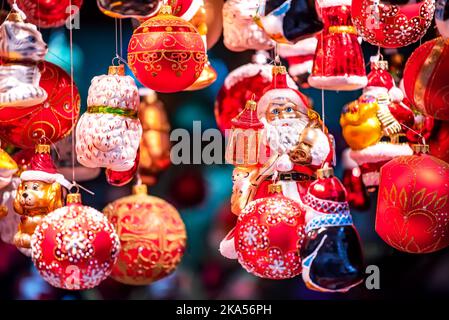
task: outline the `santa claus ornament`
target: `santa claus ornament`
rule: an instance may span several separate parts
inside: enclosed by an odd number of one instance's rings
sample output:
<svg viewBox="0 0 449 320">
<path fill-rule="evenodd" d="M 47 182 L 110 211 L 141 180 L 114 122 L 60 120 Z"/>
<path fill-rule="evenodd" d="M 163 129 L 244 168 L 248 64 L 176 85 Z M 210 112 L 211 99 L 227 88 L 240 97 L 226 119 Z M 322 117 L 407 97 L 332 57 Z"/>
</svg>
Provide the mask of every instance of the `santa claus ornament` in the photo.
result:
<svg viewBox="0 0 449 320">
<path fill-rule="evenodd" d="M 148 195 L 146 185 L 138 185 L 133 188 L 133 195 L 119 199 L 106 206 L 103 212 L 114 225 L 116 229 L 121 242 L 121 250 L 111 275 L 116 281 L 131 285 L 146 285 L 163 278 L 172 273 L 181 261 L 186 245 L 186 231 L 185 226 L 177 210 L 171 205 L 162 199 Z"/>
<path fill-rule="evenodd" d="M 380 0 L 361 0 L 359 1 L 353 1 L 352 10 L 352 19 L 359 35 L 366 41 L 374 45 L 386 48 L 396 48 L 406 46 L 415 42 L 422 38 L 431 24 L 435 8 L 435 0 L 426 0 L 410 1 L 411 3 L 402 4 L 390 3 Z"/>
<path fill-rule="evenodd" d="M 128 46 L 128 63 L 130 68 L 138 80 L 145 86 L 159 92 L 176 92 L 181 91 L 189 87 L 199 78 L 207 60 L 206 51 L 203 40 L 197 29 L 190 23 L 180 18 L 173 16 L 171 6 L 163 6 L 157 16 L 149 19 L 136 29 L 135 29 Z"/>
<path fill-rule="evenodd" d="M 93 77 L 89 91 L 87 112 L 83 114 L 77 125 L 76 132 L 76 145 L 77 159 L 83 165 L 90 168 L 103 167 L 120 172 L 127 171 L 134 167 L 142 132 L 142 128 L 137 115 L 137 110 L 139 103 L 139 97 L 138 90 L 132 78 L 124 74 L 124 65 L 110 67 L 108 75 Z"/>
<path fill-rule="evenodd" d="M 69 290 L 84 290 L 93 288 L 108 277 L 117 259 L 120 248 L 119 238 L 112 225 L 102 213 L 90 207 L 81 204 L 81 194 L 68 194 L 67 199 L 67 205 L 52 212 L 44 218 L 41 224 L 34 233 L 31 241 L 33 262 L 42 277 L 54 287 Z"/>
<path fill-rule="evenodd" d="M 324 292 L 346 292 L 363 281 L 364 275 L 364 266 L 363 255 L 359 235 L 353 224 L 345 189 L 341 182 L 333 174 L 333 169 L 329 168 L 317 170 L 317 180 L 312 182 L 304 199 L 304 205 L 306 212 L 306 236 L 301 251 L 303 279 L 309 289 Z"/>
<path fill-rule="evenodd" d="M 447 182 L 449 178 L 449 164 L 428 154 L 428 145 L 413 145 L 414 155 L 396 158 L 384 165 L 381 169 L 376 218 L 376 232 L 386 243 L 398 250 L 409 253 L 430 253 L 446 248 L 449 244 L 449 205 L 448 201 L 449 187 Z"/>
<path fill-rule="evenodd" d="M 313 66 L 312 73 L 308 79 L 310 86 L 321 89 L 330 90 L 356 90 L 365 87 L 367 83 L 364 60 L 362 50 L 357 38 L 357 32 L 352 24 L 351 17 L 351 6 L 352 0 L 342 0 L 336 2 L 332 0 L 318 0 L 321 15 L 324 23 L 323 31 L 318 36 L 318 43 Z"/>
<path fill-rule="evenodd" d="M 423 44 L 415 50 L 408 60 L 405 67 L 404 74 L 404 88 L 407 96 L 417 110 L 424 114 L 432 117 L 438 120 L 449 120 L 449 105 L 447 101 L 449 93 L 449 81 L 446 75 L 449 65 L 449 46 L 446 39 L 439 37 Z"/>
<path fill-rule="evenodd" d="M 13 9 L 9 14 L 6 19 L 0 27 L 0 58 L 3 62 L 0 66 L 0 107 L 8 106 L 20 108 L 32 106 L 44 102 L 47 98 L 47 92 L 39 84 L 41 75 L 38 67 L 38 63 L 42 62 L 48 50 L 46 44 L 43 40 L 41 34 L 33 24 L 24 22 L 26 16 L 15 5 Z"/>
<path fill-rule="evenodd" d="M 271 196 L 251 202 L 240 215 L 234 232 L 235 240 L 235 247 L 239 263 L 249 272 L 259 277 L 275 280 L 293 278 L 301 273 L 301 261 L 300 254 L 305 236 L 304 231 L 304 213 L 298 203 L 281 195 L 283 189 L 277 184 L 270 187 Z"/>
</svg>

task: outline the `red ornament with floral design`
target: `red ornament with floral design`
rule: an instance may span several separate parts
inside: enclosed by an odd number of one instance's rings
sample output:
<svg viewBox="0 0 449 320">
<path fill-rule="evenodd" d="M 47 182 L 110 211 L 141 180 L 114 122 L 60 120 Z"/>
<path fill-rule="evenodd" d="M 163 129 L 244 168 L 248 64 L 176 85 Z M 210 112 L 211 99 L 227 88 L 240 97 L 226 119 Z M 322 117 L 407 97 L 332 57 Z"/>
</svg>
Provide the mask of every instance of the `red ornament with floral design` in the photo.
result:
<svg viewBox="0 0 449 320">
<path fill-rule="evenodd" d="M 374 45 L 386 48 L 393 48 L 404 47 L 417 41 L 423 37 L 432 22 L 435 6 L 435 0 L 419 0 L 414 3 L 408 4 L 388 4 L 381 1 L 376 5 L 375 1 L 369 0 L 352 1 L 352 20 L 359 34 L 366 41 Z"/>
<path fill-rule="evenodd" d="M 133 195 L 119 199 L 106 206 L 103 212 L 115 226 L 121 242 L 121 251 L 117 262 L 113 269 L 111 276 L 118 282 L 133 285 L 146 285 L 158 280 L 172 273 L 181 261 L 186 245 L 186 231 L 185 226 L 177 210 L 171 205 L 162 199 L 148 195 L 146 185 L 136 185 L 134 189 Z"/>
<path fill-rule="evenodd" d="M 71 97 L 71 78 L 63 69 L 56 65 L 46 61 L 41 64 L 40 69 L 42 75 L 40 81 L 40 86 L 45 89 L 48 94 L 48 98 L 44 103 L 29 107 L 22 108 L 10 107 L 0 107 L 0 138 L 5 141 L 20 148 L 33 148 L 44 135 L 46 142 L 50 141 L 54 143 L 68 135 L 78 118 L 80 109 L 80 98 L 77 87 L 74 84 L 73 104 Z"/>
<path fill-rule="evenodd" d="M 102 213 L 90 207 L 81 205 L 81 194 L 68 194 L 67 199 L 67 206 L 57 209 L 46 216 L 33 234 L 31 242 L 33 262 L 42 277 L 49 283 L 55 287 L 70 290 L 82 290 L 94 288 L 110 274 L 119 254 L 120 246 L 119 238 L 112 225 Z"/>
<path fill-rule="evenodd" d="M 176 92 L 184 90 L 193 84 L 198 78 L 203 70 L 205 62 L 207 61 L 206 50 L 201 36 L 195 27 L 190 23 L 182 19 L 171 15 L 171 6 L 163 6 L 159 14 L 155 17 L 149 19 L 136 29 L 129 43 L 128 50 L 128 63 L 130 68 L 138 80 L 145 86 L 159 92 Z"/>
<path fill-rule="evenodd" d="M 420 145 L 413 145 L 415 154 L 411 156 L 404 156 L 393 159 L 381 168 L 376 219 L 376 232 L 386 243 L 400 251 L 411 253 L 428 253 L 440 250 L 449 245 L 449 164 L 437 158 L 427 154 L 428 146 Z"/>
<path fill-rule="evenodd" d="M 432 117 L 438 120 L 449 120 L 449 78 L 446 71 L 449 70 L 449 46 L 446 39 L 439 37 L 423 44 L 414 51 L 407 62 L 404 71 L 404 88 L 407 96 L 417 110 L 424 114 Z"/>
<path fill-rule="evenodd" d="M 270 185 L 271 192 L 278 192 L 274 196 L 258 199 L 248 204 L 239 216 L 234 233 L 238 261 L 248 272 L 260 277 L 270 279 L 283 279 L 292 278 L 300 274 L 302 270 L 300 252 L 305 236 L 305 214 L 298 203 L 282 195 L 280 185 Z"/>
<path fill-rule="evenodd" d="M 63 26 L 70 18 L 70 14 L 75 15 L 79 10 L 83 3 L 83 0 L 8 0 L 9 4 L 12 5 L 16 2 L 19 8 L 24 11 L 27 16 L 27 22 L 34 24 L 42 28 L 55 28 Z M 69 9 L 71 4 L 73 8 L 71 13 Z"/>
</svg>

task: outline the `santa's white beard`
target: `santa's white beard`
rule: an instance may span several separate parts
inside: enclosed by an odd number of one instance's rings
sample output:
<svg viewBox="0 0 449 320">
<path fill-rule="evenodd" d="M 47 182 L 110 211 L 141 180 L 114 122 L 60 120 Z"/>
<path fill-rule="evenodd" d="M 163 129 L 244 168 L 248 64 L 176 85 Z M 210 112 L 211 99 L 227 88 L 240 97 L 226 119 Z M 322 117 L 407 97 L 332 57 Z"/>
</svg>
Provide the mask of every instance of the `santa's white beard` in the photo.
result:
<svg viewBox="0 0 449 320">
<path fill-rule="evenodd" d="M 307 124 L 306 119 L 278 119 L 270 122 L 271 123 L 265 122 L 265 126 L 267 142 L 269 146 L 272 150 L 276 151 L 281 154 L 287 153 L 298 145 L 300 136 Z"/>
</svg>

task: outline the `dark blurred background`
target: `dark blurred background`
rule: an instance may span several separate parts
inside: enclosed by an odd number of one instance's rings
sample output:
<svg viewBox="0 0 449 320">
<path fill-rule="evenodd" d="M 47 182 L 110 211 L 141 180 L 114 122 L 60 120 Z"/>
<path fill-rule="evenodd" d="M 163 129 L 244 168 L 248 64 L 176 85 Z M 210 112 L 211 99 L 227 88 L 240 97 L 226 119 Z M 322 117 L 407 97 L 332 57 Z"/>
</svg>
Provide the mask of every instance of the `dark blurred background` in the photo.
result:
<svg viewBox="0 0 449 320">
<path fill-rule="evenodd" d="M 237 261 L 226 260 L 218 252 L 219 242 L 235 223 L 235 218 L 230 211 L 229 205 L 232 186 L 231 176 L 233 167 L 226 165 L 173 165 L 161 175 L 158 183 L 150 189 L 150 193 L 168 200 L 178 208 L 187 227 L 188 247 L 181 265 L 174 274 L 149 286 L 141 287 L 126 286 L 109 279 L 104 282 L 96 289 L 82 292 L 70 292 L 52 288 L 40 278 L 33 266 L 30 259 L 20 254 L 15 247 L 0 242 L 0 299 L 374 299 L 444 295 L 449 293 L 449 254 L 448 250 L 426 255 L 411 255 L 401 253 L 387 246 L 376 234 L 374 229 L 376 194 L 370 194 L 370 208 L 362 212 L 353 211 L 353 216 L 363 242 L 367 265 L 377 265 L 380 270 L 380 290 L 367 290 L 363 284 L 346 294 L 324 294 L 308 290 L 300 277 L 290 280 L 278 281 L 262 280 L 251 275 L 241 268 Z M 97 75 L 105 74 L 115 54 L 115 20 L 100 13 L 95 0 L 86 0 L 80 12 L 81 28 L 73 31 L 74 49 L 75 81 L 81 93 L 83 112 L 86 107 L 87 92 L 92 78 Z M 237 53 L 228 51 L 221 41 L 209 52 L 209 59 L 218 73 L 218 80 L 210 87 L 200 91 L 166 95 L 159 93 L 159 97 L 165 104 L 172 128 L 183 128 L 192 131 L 192 121 L 201 121 L 202 130 L 216 127 L 214 115 L 214 103 L 216 95 L 228 73 L 234 69 L 251 61 L 252 52 Z M 338 159 L 346 145 L 340 134 L 339 117 L 343 105 L 359 97 L 361 91 L 345 92 L 333 92 L 325 91 L 326 124 L 336 139 Z M 96 180 L 84 183 L 84 186 L 96 192 L 96 197 L 84 193 L 84 203 L 101 210 L 111 201 L 130 194 L 131 186 L 119 188 L 108 186 L 103 172 Z M 69 71 L 70 65 L 68 30 L 64 28 L 41 30 L 50 48 L 47 59 Z M 316 110 L 321 113 L 321 90 L 306 89 L 302 91 L 313 99 Z M 123 45 L 126 57 L 126 47 L 132 33 L 132 24 L 130 20 L 123 20 Z M 364 44 L 365 62 L 377 52 L 377 48 Z M 398 51 L 406 58 L 419 44 L 416 44 Z M 434 38 L 433 28 L 422 41 Z M 8 9 L 7 4 L 2 0 L 2 9 Z M 337 166 L 337 173 L 341 176 L 342 170 Z"/>
</svg>

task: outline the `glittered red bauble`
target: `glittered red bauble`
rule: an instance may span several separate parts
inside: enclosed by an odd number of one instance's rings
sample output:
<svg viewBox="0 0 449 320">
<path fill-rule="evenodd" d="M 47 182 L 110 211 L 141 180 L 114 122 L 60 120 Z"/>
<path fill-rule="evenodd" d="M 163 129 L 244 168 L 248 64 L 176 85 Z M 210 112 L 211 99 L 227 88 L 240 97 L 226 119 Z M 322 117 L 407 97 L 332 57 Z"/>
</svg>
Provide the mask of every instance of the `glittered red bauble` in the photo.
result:
<svg viewBox="0 0 449 320">
<path fill-rule="evenodd" d="M 193 84 L 198 78 L 203 70 L 207 58 L 204 43 L 198 31 L 191 23 L 170 14 L 171 6 L 163 6 L 159 14 L 155 17 L 149 19 L 136 29 L 129 43 L 128 50 L 128 63 L 130 68 L 138 80 L 147 87 L 159 92 L 176 92 L 184 90 Z"/>
<path fill-rule="evenodd" d="M 415 42 L 422 38 L 431 24 L 435 8 L 435 0 L 418 0 L 417 3 L 405 4 L 389 4 L 381 0 L 377 7 L 372 0 L 359 0 L 357 1 L 352 1 L 352 20 L 360 36 L 366 41 L 374 45 L 386 48 L 396 48 L 406 46 Z"/>
<path fill-rule="evenodd" d="M 295 277 L 301 273 L 302 269 L 301 264 L 300 251 L 305 235 L 305 214 L 296 202 L 281 195 L 273 196 L 259 199 L 249 203 L 239 216 L 235 231 L 235 245 L 239 263 L 249 272 L 259 277 L 271 279 L 283 279 Z"/>
<path fill-rule="evenodd" d="M 70 17 L 70 12 L 72 16 L 78 12 L 83 3 L 83 0 L 11 0 L 7 0 L 11 6 L 16 1 L 19 8 L 24 11 L 27 17 L 26 21 L 36 25 L 42 28 L 54 28 L 63 26 Z M 78 9 L 70 11 L 70 3 L 73 8 L 78 7 Z"/>
<path fill-rule="evenodd" d="M 376 233 L 387 243 L 398 250 L 410 253 L 430 253 L 444 248 L 449 245 L 449 164 L 435 157 L 425 154 L 417 154 L 410 156 L 404 156 L 393 159 L 381 168 L 376 219 Z"/>
<path fill-rule="evenodd" d="M 53 286 L 64 289 L 73 290 L 92 289 L 109 276 L 116 261 L 120 250 L 120 243 L 119 238 L 113 226 L 102 213 L 90 207 L 82 205 L 79 194 L 69 194 L 67 198 L 68 205 L 52 212 L 44 218 L 41 225 L 37 227 L 31 241 L 33 262 L 42 277 Z"/>
<path fill-rule="evenodd" d="M 449 70 L 449 46 L 443 38 L 439 37 L 423 44 L 414 51 L 407 62 L 404 71 L 404 87 L 407 97 L 412 103 L 417 110 L 438 120 L 449 120 L 449 78 L 446 71 Z"/>
<path fill-rule="evenodd" d="M 80 108 L 80 98 L 77 87 L 74 85 L 73 105 L 71 99 L 71 78 L 63 69 L 56 65 L 46 61 L 41 64 L 40 69 L 42 75 L 40 81 L 40 86 L 46 90 L 48 94 L 48 98 L 44 103 L 29 107 L 24 108 L 8 107 L 0 107 L 0 138 L 11 144 L 21 148 L 33 148 L 35 144 L 39 142 L 40 138 L 46 136 L 46 143 L 49 140 L 53 143 L 67 136 L 78 119 Z"/>
</svg>

